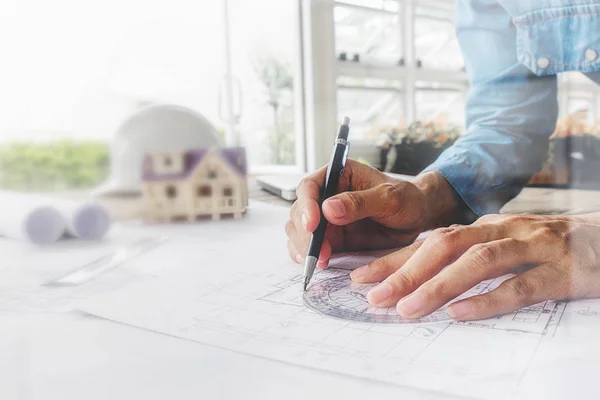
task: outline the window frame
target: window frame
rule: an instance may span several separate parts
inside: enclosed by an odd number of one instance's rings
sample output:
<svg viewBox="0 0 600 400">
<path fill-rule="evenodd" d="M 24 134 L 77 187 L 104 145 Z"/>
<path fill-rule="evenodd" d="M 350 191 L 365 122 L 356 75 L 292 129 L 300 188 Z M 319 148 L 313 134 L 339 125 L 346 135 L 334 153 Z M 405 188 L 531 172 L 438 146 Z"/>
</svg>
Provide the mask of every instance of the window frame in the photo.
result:
<svg viewBox="0 0 600 400">
<path fill-rule="evenodd" d="M 374 78 L 388 80 L 400 80 L 402 86 L 404 118 L 408 124 L 416 119 L 416 109 L 415 98 L 417 81 L 438 81 L 460 85 L 467 93 L 468 79 L 465 71 L 432 70 L 417 67 L 416 62 L 414 40 L 415 9 L 417 4 L 412 0 L 396 0 L 400 3 L 398 8 L 403 57 L 405 62 L 404 66 L 378 65 L 340 61 L 336 58 L 334 15 L 334 6 L 339 5 L 362 8 L 365 6 L 349 5 L 343 1 L 329 0 L 303 0 L 305 20 L 304 27 L 306 55 L 305 72 L 307 86 L 305 89 L 307 102 L 306 113 L 307 139 L 307 166 L 309 170 L 314 170 L 327 163 L 331 147 L 339 125 L 337 106 L 337 77 Z M 350 157 L 355 158 L 362 158 L 376 166 L 379 155 L 374 140 L 353 140 L 351 135 L 352 148 Z M 447 1 L 427 0 L 419 4 L 438 8 L 443 11 L 451 11 L 453 4 L 449 6 Z M 372 9 L 377 12 L 389 13 L 391 11 Z M 350 126 L 352 133 L 352 122 Z"/>
<path fill-rule="evenodd" d="M 212 198 L 213 194 L 213 189 L 211 185 L 207 184 L 200 184 L 202 185 L 197 185 L 196 190 L 196 197 L 200 199 L 205 199 Z"/>
<path fill-rule="evenodd" d="M 416 120 L 416 85 L 417 81 L 436 82 L 446 85 L 458 86 L 466 99 L 469 88 L 469 81 L 466 71 L 438 70 L 428 68 L 425 64 L 421 69 L 416 65 L 415 36 L 415 18 L 428 18 L 443 21 L 452 21 L 456 1 L 440 0 L 398 0 L 399 6 L 402 40 L 402 48 L 405 66 L 376 65 L 360 62 L 339 61 L 336 56 L 334 8 L 338 3 L 348 7 L 365 8 L 365 5 L 351 5 L 342 0 L 302 0 L 303 10 L 303 18 L 305 97 L 305 116 L 307 160 L 307 167 L 309 171 L 315 170 L 328 162 L 331 146 L 339 126 L 337 100 L 337 81 L 339 77 L 375 78 L 402 81 L 404 118 L 408 124 Z M 592 106 L 595 122 L 600 124 L 600 87 L 586 80 L 575 80 L 566 76 L 559 76 L 559 99 L 561 118 L 565 117 L 569 109 L 569 93 L 575 90 L 594 93 Z M 350 156 L 355 159 L 361 157 L 376 166 L 378 161 L 378 151 L 374 142 L 365 140 L 352 140 L 352 122 L 350 140 L 352 144 Z M 435 16 L 422 13 L 424 9 L 435 9 Z M 389 13 L 391 11 L 374 8 L 369 11 Z"/>
<path fill-rule="evenodd" d="M 303 14 L 302 0 L 293 0 L 295 9 L 295 16 L 292 28 L 295 33 L 294 47 L 293 51 L 294 57 L 292 64 L 294 68 L 293 72 L 294 78 L 294 99 L 295 165 L 253 164 L 248 164 L 248 170 L 250 175 L 281 173 L 299 173 L 307 171 L 306 160 L 306 135 L 305 122 L 304 75 L 304 58 L 302 22 Z M 225 112 L 227 129 L 225 143 L 228 147 L 235 145 L 235 122 L 238 118 L 234 113 L 234 87 L 236 87 L 236 79 L 233 74 L 231 48 L 232 50 L 231 39 L 229 5 L 229 0 L 223 0 L 223 6 L 225 57 L 226 73 L 224 78 L 225 84 Z"/>
</svg>

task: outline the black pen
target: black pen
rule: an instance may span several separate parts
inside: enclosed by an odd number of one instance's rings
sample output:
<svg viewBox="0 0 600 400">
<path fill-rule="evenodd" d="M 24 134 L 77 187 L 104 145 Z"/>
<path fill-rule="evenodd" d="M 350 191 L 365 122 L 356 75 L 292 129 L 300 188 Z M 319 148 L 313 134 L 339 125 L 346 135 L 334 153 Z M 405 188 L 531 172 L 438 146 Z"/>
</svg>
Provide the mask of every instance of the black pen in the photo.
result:
<svg viewBox="0 0 600 400">
<path fill-rule="evenodd" d="M 328 165 L 324 188 L 319 202 L 320 214 L 320 222 L 316 230 L 313 233 L 309 245 L 308 253 L 304 265 L 304 292 L 306 290 L 316 267 L 323 242 L 328 222 L 324 216 L 322 210 L 322 205 L 325 200 L 337 194 L 339 180 L 344 171 L 345 166 L 350 144 L 348 140 L 349 132 L 349 118 L 345 117 L 339 131 L 334 144 L 330 161 Z"/>
</svg>

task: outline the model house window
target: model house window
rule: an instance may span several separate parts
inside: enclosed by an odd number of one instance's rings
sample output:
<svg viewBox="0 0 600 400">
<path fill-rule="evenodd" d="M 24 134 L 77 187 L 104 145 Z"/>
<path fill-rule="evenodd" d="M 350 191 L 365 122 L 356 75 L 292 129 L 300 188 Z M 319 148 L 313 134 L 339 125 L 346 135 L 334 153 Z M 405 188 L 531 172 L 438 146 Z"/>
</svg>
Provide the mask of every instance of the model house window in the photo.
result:
<svg viewBox="0 0 600 400">
<path fill-rule="evenodd" d="M 170 185 L 166 187 L 166 194 L 168 198 L 173 199 L 177 197 L 177 190 L 175 186 Z"/>
<path fill-rule="evenodd" d="M 205 185 L 201 185 L 203 186 L 199 186 L 197 191 L 198 197 L 208 197 L 212 196 L 212 190 L 211 186 Z"/>
<path fill-rule="evenodd" d="M 225 187 L 223 191 L 223 196 L 226 197 L 232 197 L 233 195 L 233 189 L 229 187 Z"/>
<path fill-rule="evenodd" d="M 208 171 L 208 178 L 211 179 L 215 179 L 217 178 L 217 174 L 215 170 L 213 169 L 212 169 Z"/>
<path fill-rule="evenodd" d="M 234 199 L 229 199 L 227 200 L 228 206 L 234 206 Z"/>
<path fill-rule="evenodd" d="M 164 166 L 167 167 L 171 167 L 173 162 L 172 161 L 171 157 L 168 156 L 164 158 Z"/>
</svg>

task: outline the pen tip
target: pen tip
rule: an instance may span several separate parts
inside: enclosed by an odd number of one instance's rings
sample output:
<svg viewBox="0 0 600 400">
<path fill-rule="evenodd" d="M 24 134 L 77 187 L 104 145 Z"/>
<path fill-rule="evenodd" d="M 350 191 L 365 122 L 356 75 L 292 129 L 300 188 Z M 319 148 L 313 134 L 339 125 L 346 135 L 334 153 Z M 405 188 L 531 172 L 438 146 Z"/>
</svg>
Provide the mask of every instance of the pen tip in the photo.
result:
<svg viewBox="0 0 600 400">
<path fill-rule="evenodd" d="M 306 291 L 310 280 L 310 276 L 305 276 L 303 282 L 303 290 Z"/>
<path fill-rule="evenodd" d="M 350 118 L 346 116 L 347 117 L 344 117 L 342 125 L 349 125 L 350 121 Z"/>
</svg>

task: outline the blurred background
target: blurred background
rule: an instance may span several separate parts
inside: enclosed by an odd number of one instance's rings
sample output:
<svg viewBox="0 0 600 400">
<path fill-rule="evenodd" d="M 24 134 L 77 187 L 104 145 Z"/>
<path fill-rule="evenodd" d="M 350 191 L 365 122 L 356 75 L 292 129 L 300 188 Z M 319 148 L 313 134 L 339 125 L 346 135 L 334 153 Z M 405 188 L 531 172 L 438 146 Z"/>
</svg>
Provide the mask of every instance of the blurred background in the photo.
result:
<svg viewBox="0 0 600 400">
<path fill-rule="evenodd" d="M 3 0 L 0 12 L 0 188 L 54 191 L 95 188 L 109 176 L 112 145 L 119 140 L 119 128 L 136 112 L 154 105 L 169 104 L 184 107 L 205 117 L 213 125 L 224 146 L 245 146 L 251 173 L 303 173 L 326 163 L 337 126 L 345 115 L 352 117 L 352 157 L 389 171 L 416 174 L 464 132 L 464 107 L 468 84 L 453 26 L 454 2 L 449 0 L 106 0 L 100 3 L 71 0 Z M 600 152 L 600 90 L 578 73 L 560 77 L 560 120 L 544 170 L 531 181 L 536 185 L 592 184 L 597 178 L 574 172 L 572 160 L 591 159 Z"/>
</svg>

